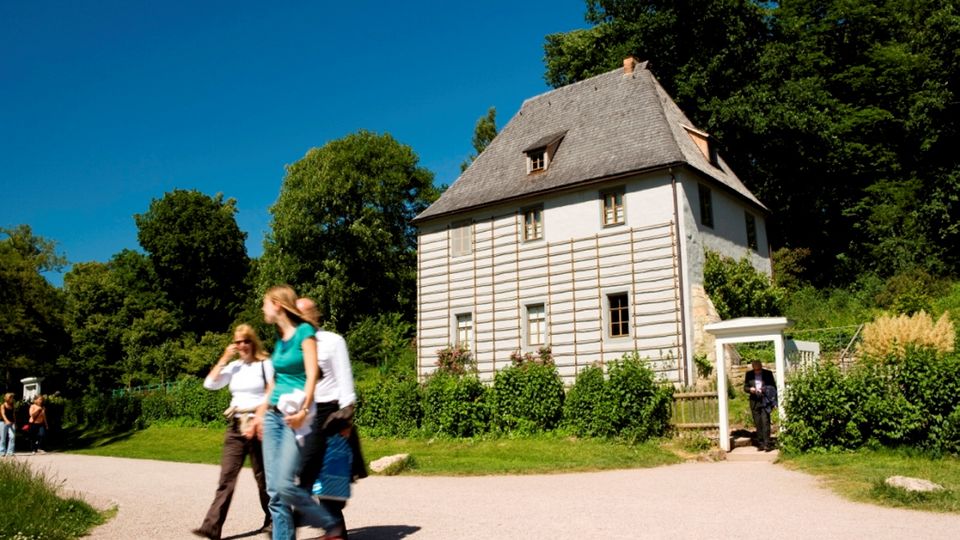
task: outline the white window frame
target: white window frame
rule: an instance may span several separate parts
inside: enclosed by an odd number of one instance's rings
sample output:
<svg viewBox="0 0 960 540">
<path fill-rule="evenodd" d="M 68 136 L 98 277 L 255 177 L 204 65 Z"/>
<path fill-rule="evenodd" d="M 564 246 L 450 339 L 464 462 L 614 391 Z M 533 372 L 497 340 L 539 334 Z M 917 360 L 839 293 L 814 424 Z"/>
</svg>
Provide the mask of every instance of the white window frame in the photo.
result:
<svg viewBox="0 0 960 540">
<path fill-rule="evenodd" d="M 473 225 L 472 221 L 463 221 L 453 223 L 449 229 L 450 239 L 450 253 L 451 257 L 459 257 L 469 255 L 473 253 Z"/>
<path fill-rule="evenodd" d="M 527 174 L 545 171 L 549 165 L 549 153 L 547 147 L 541 147 L 527 151 Z M 540 159 L 535 159 L 536 155 Z"/>
<path fill-rule="evenodd" d="M 468 350 L 474 350 L 474 342 L 476 334 L 475 329 L 473 311 L 456 312 L 451 320 L 452 328 L 452 334 L 454 337 L 454 345 L 457 346 L 465 345 Z"/>
<path fill-rule="evenodd" d="M 523 343 L 531 349 L 538 349 L 548 345 L 549 341 L 548 321 L 546 307 L 546 302 L 537 300 L 535 301 L 529 301 L 524 303 Z M 540 310 L 538 318 L 540 330 L 539 332 L 532 332 L 532 325 L 536 321 L 531 316 L 531 310 L 537 308 Z M 531 340 L 537 334 L 541 339 L 540 343 L 535 343 Z"/>
<path fill-rule="evenodd" d="M 543 206 L 524 208 L 522 211 L 522 230 L 523 228 L 522 238 L 524 242 L 542 240 L 544 236 L 543 229 Z M 533 225 L 532 231 L 527 219 L 533 216 L 536 220 Z"/>
<path fill-rule="evenodd" d="M 626 222 L 626 195 L 624 187 L 614 189 L 604 190 L 600 192 L 600 204 L 601 222 L 603 227 L 610 227 L 624 225 Z M 608 197 L 612 197 L 612 207 L 607 206 Z M 620 204 L 615 204 L 619 196 Z"/>
</svg>

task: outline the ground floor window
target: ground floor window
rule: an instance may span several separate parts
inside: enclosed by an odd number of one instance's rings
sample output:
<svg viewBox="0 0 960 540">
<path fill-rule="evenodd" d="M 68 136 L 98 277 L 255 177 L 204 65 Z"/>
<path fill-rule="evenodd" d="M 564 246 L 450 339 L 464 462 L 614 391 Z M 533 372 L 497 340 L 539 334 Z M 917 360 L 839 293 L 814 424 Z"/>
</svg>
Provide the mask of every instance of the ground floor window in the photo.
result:
<svg viewBox="0 0 960 540">
<path fill-rule="evenodd" d="M 608 294 L 609 316 L 609 333 L 610 337 L 624 337 L 629 336 L 629 312 L 628 297 L 627 293 Z"/>
</svg>

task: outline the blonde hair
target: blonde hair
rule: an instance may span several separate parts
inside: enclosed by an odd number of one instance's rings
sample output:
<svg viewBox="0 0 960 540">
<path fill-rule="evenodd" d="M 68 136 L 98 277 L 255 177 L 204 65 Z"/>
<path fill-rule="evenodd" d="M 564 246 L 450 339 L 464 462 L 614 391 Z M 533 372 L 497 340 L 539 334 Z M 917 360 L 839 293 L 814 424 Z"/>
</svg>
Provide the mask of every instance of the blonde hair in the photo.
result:
<svg viewBox="0 0 960 540">
<path fill-rule="evenodd" d="M 288 285 L 279 285 L 270 288 L 266 293 L 265 298 L 280 305 L 286 313 L 295 326 L 305 322 L 311 324 L 299 310 L 296 305 L 297 295 L 293 288 Z"/>
<path fill-rule="evenodd" d="M 258 360 L 263 360 L 269 357 L 268 353 L 265 350 L 254 328 L 248 324 L 244 323 L 236 326 L 234 330 L 234 336 L 239 335 L 243 336 L 244 339 L 250 340 L 252 349 L 253 356 Z"/>
<path fill-rule="evenodd" d="M 4 394 L 3 398 L 3 402 L 5 403 L 15 397 L 15 393 L 9 392 Z"/>
</svg>

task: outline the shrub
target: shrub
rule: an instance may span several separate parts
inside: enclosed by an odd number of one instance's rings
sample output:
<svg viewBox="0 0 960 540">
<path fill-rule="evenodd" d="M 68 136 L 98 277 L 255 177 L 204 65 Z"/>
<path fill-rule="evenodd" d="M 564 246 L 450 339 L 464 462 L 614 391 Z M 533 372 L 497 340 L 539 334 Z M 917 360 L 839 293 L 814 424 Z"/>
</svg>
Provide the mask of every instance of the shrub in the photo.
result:
<svg viewBox="0 0 960 540">
<path fill-rule="evenodd" d="M 391 374 L 375 377 L 357 384 L 357 403 L 355 421 L 365 434 L 377 436 L 407 436 L 419 429 L 423 415 L 421 387 L 413 377 Z"/>
<path fill-rule="evenodd" d="M 922 311 L 930 311 L 934 296 L 941 296 L 947 292 L 943 282 L 939 281 L 924 270 L 917 268 L 912 268 L 900 272 L 886 280 L 882 287 L 876 295 L 875 300 L 880 307 L 891 310 L 895 313 L 912 314 Z"/>
<path fill-rule="evenodd" d="M 475 368 L 470 350 L 462 344 L 454 347 L 448 347 L 437 351 L 438 358 L 436 363 L 438 372 L 448 373 L 455 375 L 462 375 Z"/>
<path fill-rule="evenodd" d="M 493 388 L 494 417 L 497 428 L 503 431 L 515 431 L 523 433 L 534 433 L 553 429 L 558 425 L 563 415 L 564 388 L 563 383 L 552 361 L 546 363 L 533 360 L 515 360 L 513 365 L 496 372 Z"/>
<path fill-rule="evenodd" d="M 785 404 L 787 420 L 780 435 L 780 443 L 788 450 L 803 451 L 815 448 L 825 448 L 838 447 L 853 448 L 863 443 L 863 435 L 858 428 L 863 419 L 856 416 L 863 413 L 853 405 L 856 399 L 852 393 L 847 379 L 835 364 L 822 363 L 809 369 L 797 372 L 790 379 Z"/>
<path fill-rule="evenodd" d="M 664 435 L 669 427 L 672 387 L 659 384 L 652 370 L 633 352 L 609 364 L 606 379 L 599 367 L 592 366 L 582 370 L 568 396 L 564 410 L 564 423 L 580 436 L 619 436 L 634 442 L 641 442 L 651 437 Z"/>
<path fill-rule="evenodd" d="M 345 337 L 350 351 L 352 361 L 378 367 L 381 373 L 396 372 L 415 369 L 416 353 L 412 343 L 416 325 L 404 319 L 401 313 L 387 313 L 376 317 L 365 318 L 351 328 Z"/>
<path fill-rule="evenodd" d="M 214 422 L 219 424 L 226 423 L 222 413 L 230 404 L 230 391 L 226 388 L 216 391 L 207 390 L 203 386 L 203 380 L 195 377 L 185 377 L 168 391 L 172 402 L 174 416 L 171 418 L 185 418 L 203 424 Z"/>
<path fill-rule="evenodd" d="M 953 351 L 956 336 L 952 321 L 946 312 L 935 323 L 927 313 L 922 311 L 913 315 L 882 316 L 864 326 L 860 348 L 862 354 L 875 359 L 884 358 L 903 358 L 909 346 L 926 347 L 942 353 Z"/>
<path fill-rule="evenodd" d="M 704 269 L 704 286 L 721 319 L 726 319 L 744 316 L 778 316 L 782 314 L 784 301 L 784 290 L 771 284 L 769 277 L 755 269 L 747 258 L 738 261 L 707 251 Z"/>
<path fill-rule="evenodd" d="M 481 383 L 476 375 L 456 375 L 439 369 L 429 377 L 424 387 L 423 402 L 423 429 L 429 433 L 459 437 L 469 437 L 482 434 L 489 430 L 490 416 L 489 389 Z"/>
</svg>

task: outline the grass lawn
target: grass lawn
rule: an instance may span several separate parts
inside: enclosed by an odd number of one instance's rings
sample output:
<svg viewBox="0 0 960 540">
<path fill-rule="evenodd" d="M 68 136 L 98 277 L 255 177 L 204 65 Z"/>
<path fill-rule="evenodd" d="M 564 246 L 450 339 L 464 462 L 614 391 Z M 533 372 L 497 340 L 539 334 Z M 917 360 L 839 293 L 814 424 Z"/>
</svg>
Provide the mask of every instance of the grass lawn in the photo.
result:
<svg viewBox="0 0 960 540">
<path fill-rule="evenodd" d="M 492 438 L 471 440 L 453 439 L 407 439 L 363 438 L 362 445 L 365 458 L 369 461 L 391 454 L 410 453 L 414 464 L 403 474 L 438 475 L 474 475 L 555 473 L 650 467 L 681 462 L 680 458 L 657 440 L 634 446 L 612 441 L 570 438 L 551 435 L 533 437 Z M 149 428 L 71 451 L 81 454 L 196 463 L 219 464 L 223 433 L 223 428 L 186 427 L 155 425 Z"/>
<path fill-rule="evenodd" d="M 906 450 L 862 450 L 854 452 L 794 455 L 782 455 L 780 462 L 787 467 L 820 477 L 830 489 L 851 500 L 889 506 L 928 511 L 960 513 L 960 458 L 950 457 L 936 459 Z M 945 488 L 942 492 L 925 494 L 911 494 L 903 490 L 888 487 L 882 482 L 887 478 L 895 475 L 906 476 L 925 479 L 937 483 Z"/>
</svg>

